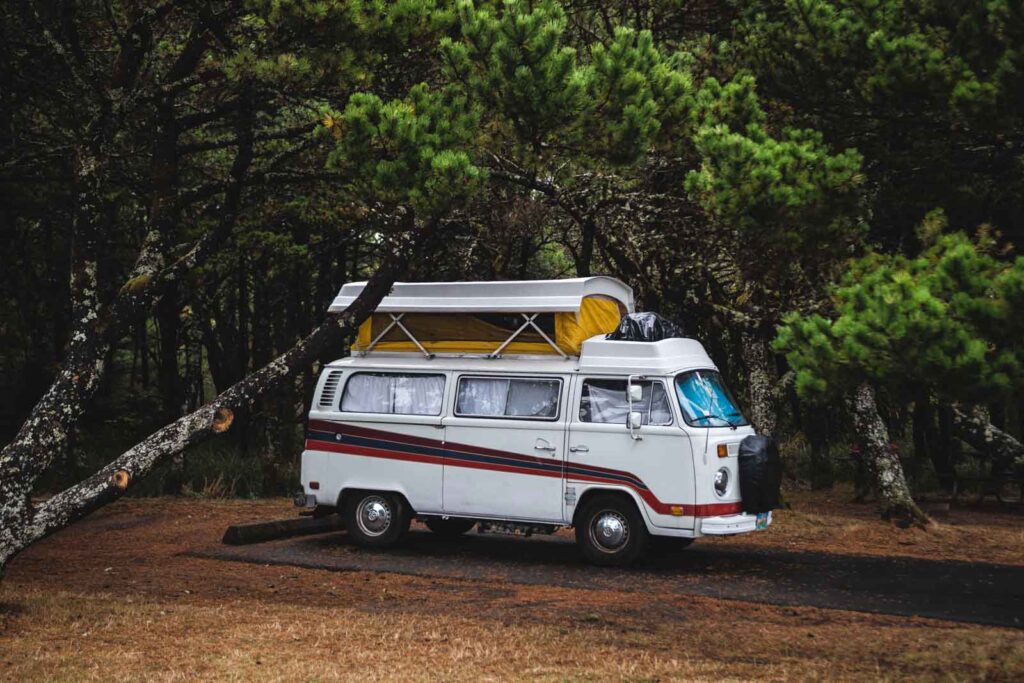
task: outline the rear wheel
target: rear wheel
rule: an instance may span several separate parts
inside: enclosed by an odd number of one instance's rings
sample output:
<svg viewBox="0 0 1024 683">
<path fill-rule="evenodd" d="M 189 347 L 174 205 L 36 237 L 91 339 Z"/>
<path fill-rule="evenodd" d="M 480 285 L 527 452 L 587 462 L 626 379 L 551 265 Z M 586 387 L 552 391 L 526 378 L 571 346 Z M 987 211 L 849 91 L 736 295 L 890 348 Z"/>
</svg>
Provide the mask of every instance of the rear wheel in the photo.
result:
<svg viewBox="0 0 1024 683">
<path fill-rule="evenodd" d="M 594 564 L 610 566 L 624 566 L 632 563 L 643 553 L 648 541 L 648 532 L 641 516 L 633 502 L 620 496 L 608 494 L 597 496 L 589 500 L 580 511 L 575 531 L 577 544 L 587 559 Z"/>
<path fill-rule="evenodd" d="M 425 520 L 425 525 L 435 534 L 442 538 L 449 540 L 454 539 L 464 534 L 470 530 L 476 525 L 476 521 L 471 519 L 457 518 L 451 518 L 445 519 L 438 517 L 432 517 Z"/>
<path fill-rule="evenodd" d="M 411 519 L 410 511 L 401 496 L 388 492 L 352 492 L 346 499 L 344 506 L 344 515 L 345 525 L 349 535 L 355 544 L 364 547 L 385 547 L 393 545 L 402 539 L 409 527 Z"/>
</svg>

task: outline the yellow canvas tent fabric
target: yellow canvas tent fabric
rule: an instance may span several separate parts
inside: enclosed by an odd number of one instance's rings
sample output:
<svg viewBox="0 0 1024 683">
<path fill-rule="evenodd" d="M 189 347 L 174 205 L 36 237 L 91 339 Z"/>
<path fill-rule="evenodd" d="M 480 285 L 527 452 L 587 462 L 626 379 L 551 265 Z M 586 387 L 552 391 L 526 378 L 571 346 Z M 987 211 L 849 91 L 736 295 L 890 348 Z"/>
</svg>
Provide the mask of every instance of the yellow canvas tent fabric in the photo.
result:
<svg viewBox="0 0 1024 683">
<path fill-rule="evenodd" d="M 490 353 L 497 349 L 523 321 L 522 316 L 508 317 L 516 323 L 511 327 L 500 325 L 473 314 L 409 314 L 403 316 L 401 321 L 430 353 Z M 578 312 L 562 312 L 551 314 L 554 318 L 554 334 L 548 333 L 563 352 L 569 355 L 579 355 L 584 340 L 595 335 L 608 333 L 616 329 L 623 311 L 618 302 L 604 297 L 592 296 L 583 298 Z M 504 354 L 557 355 L 554 349 L 531 327 L 523 331 L 502 350 Z M 353 351 L 364 350 L 392 321 L 390 315 L 375 313 L 360 326 Z M 382 351 L 418 351 L 417 347 L 396 324 L 373 348 Z"/>
</svg>

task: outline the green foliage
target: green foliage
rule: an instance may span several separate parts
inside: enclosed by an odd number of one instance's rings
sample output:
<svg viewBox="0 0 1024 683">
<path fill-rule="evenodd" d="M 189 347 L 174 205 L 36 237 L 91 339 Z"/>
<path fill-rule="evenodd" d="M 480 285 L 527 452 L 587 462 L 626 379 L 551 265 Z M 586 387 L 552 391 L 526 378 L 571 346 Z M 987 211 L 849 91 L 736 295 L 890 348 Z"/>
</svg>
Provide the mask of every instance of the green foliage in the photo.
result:
<svg viewBox="0 0 1024 683">
<path fill-rule="evenodd" d="M 1003 109 L 1021 101 L 1019 90 L 1024 62 L 1020 47 L 1024 38 L 1024 12 L 1019 2 L 1003 0 L 981 3 L 966 3 L 949 0 L 884 0 L 877 2 L 788 0 L 781 3 L 756 3 L 750 6 L 739 30 L 747 42 L 743 49 L 757 55 L 762 64 L 811 69 L 838 70 L 834 76 L 850 82 L 864 101 L 882 103 L 911 94 L 924 101 L 937 99 L 962 116 L 980 120 L 992 116 L 992 109 Z M 794 48 L 790 54 L 780 54 L 777 49 L 784 44 Z"/>
<path fill-rule="evenodd" d="M 525 2 L 509 0 L 497 11 L 484 7 L 478 8 L 468 1 L 459 3 L 461 40 L 442 39 L 440 46 L 446 76 L 453 82 L 458 83 L 487 110 L 507 120 L 519 137 L 534 145 L 538 145 L 577 116 L 586 92 L 586 75 L 577 68 L 576 50 L 563 43 L 566 21 L 562 6 L 548 0 L 531 7 Z"/>
<path fill-rule="evenodd" d="M 620 27 L 607 47 L 600 43 L 594 44 L 590 52 L 591 64 L 586 73 L 588 106 L 585 112 L 584 131 L 590 147 L 599 149 L 612 163 L 623 164 L 636 161 L 649 151 L 663 125 L 672 133 L 670 126 L 683 124 L 692 105 L 693 83 L 689 73 L 679 68 L 678 59 L 664 57 L 656 47 L 650 31 L 637 31 Z"/>
<path fill-rule="evenodd" d="M 489 129 L 525 148 L 525 154 L 536 153 L 544 144 L 620 165 L 635 163 L 665 136 L 676 136 L 676 125 L 685 125 L 692 105 L 693 83 L 680 55 L 667 55 L 657 48 L 651 33 L 618 26 L 609 41 L 584 44 L 578 48 L 567 44 L 572 38 L 562 6 L 554 2 L 529 3 L 508 0 L 497 10 L 464 2 L 460 4 L 460 39 L 444 38 L 440 44 L 445 77 L 480 105 L 489 123 Z"/>
<path fill-rule="evenodd" d="M 932 215 L 921 232 L 929 244 L 918 257 L 873 253 L 854 261 L 840 284 L 833 291 L 836 313 L 831 319 L 818 314 L 804 318 L 792 313 L 780 329 L 775 345 L 796 372 L 796 388 L 803 397 L 835 395 L 866 379 L 891 388 L 898 395 L 912 396 L 922 389 L 952 400 L 983 400 L 1018 392 L 1024 387 L 1024 287 L 1024 256 L 1010 261 L 997 252 L 995 240 L 984 229 L 973 239 L 961 232 L 936 234 L 937 215 Z"/>
<path fill-rule="evenodd" d="M 953 0 L 883 0 L 867 3 L 854 0 L 768 0 L 744 4 L 725 58 L 757 74 L 762 93 L 805 125 L 818 129 L 829 141 L 845 141 L 863 154 L 872 192 L 873 233 L 879 241 L 891 247 L 913 237 L 913 226 L 934 206 L 944 206 L 955 224 L 973 226 L 992 221 L 1014 240 L 1024 233 L 1024 173 L 1019 142 L 1024 116 L 1024 5 L 1008 0 L 966 3 Z"/>
<path fill-rule="evenodd" d="M 462 96 L 451 90 L 432 93 L 424 83 L 412 89 L 406 98 L 386 102 L 374 94 L 360 92 L 353 95 L 337 123 L 341 128 L 337 144 L 329 160 L 329 166 L 345 169 L 352 187 L 368 201 L 378 201 L 393 205 L 409 204 L 417 212 L 432 214 L 443 211 L 470 194 L 482 171 L 472 162 L 466 147 L 476 127 L 478 115 Z"/>
<path fill-rule="evenodd" d="M 694 146 L 701 159 L 701 168 L 687 175 L 685 188 L 711 217 L 723 224 L 733 226 L 743 232 L 745 238 L 791 249 L 810 246 L 827 236 L 849 232 L 851 225 L 849 212 L 862 178 L 860 172 L 861 156 L 853 149 L 831 155 L 819 132 L 803 129 L 785 128 L 780 138 L 772 138 L 761 123 L 751 122 L 740 132 L 723 123 L 701 127 L 694 140 Z"/>
</svg>

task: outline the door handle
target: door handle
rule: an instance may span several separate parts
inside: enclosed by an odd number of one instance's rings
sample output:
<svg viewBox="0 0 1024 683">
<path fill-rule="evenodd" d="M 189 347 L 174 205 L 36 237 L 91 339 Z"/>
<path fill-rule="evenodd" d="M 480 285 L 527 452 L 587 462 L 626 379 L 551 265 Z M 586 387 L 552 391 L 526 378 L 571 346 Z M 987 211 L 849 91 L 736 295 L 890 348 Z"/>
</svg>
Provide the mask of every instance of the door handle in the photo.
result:
<svg viewBox="0 0 1024 683">
<path fill-rule="evenodd" d="M 537 450 L 552 452 L 556 451 L 556 447 L 549 444 L 550 443 L 543 439 L 538 439 L 534 447 L 536 451 Z"/>
<path fill-rule="evenodd" d="M 570 452 L 580 452 L 585 453 L 589 452 L 589 448 L 585 445 L 576 445 L 569 448 Z"/>
</svg>

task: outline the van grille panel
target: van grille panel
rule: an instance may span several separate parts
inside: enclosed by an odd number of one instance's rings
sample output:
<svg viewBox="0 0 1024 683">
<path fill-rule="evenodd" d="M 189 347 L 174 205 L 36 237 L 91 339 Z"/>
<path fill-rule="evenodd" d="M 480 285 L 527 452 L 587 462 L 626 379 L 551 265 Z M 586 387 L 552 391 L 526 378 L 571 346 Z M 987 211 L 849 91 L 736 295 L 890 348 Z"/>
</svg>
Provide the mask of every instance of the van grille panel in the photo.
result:
<svg viewBox="0 0 1024 683">
<path fill-rule="evenodd" d="M 317 406 L 329 408 L 333 407 L 335 402 L 342 373 L 341 371 L 331 371 L 324 383 L 322 391 Z"/>
</svg>

